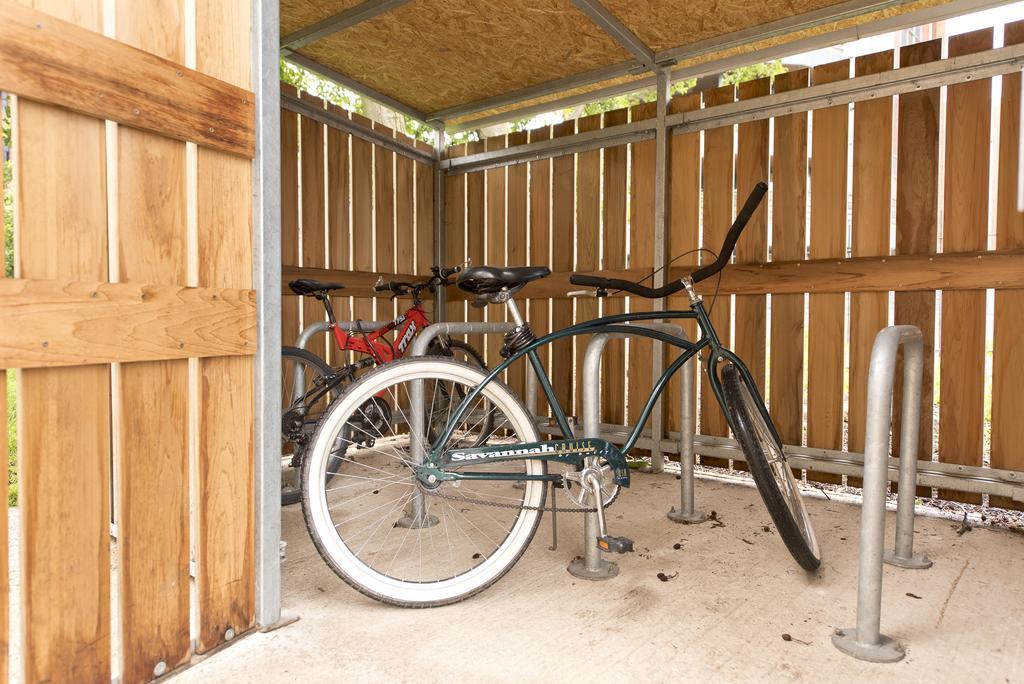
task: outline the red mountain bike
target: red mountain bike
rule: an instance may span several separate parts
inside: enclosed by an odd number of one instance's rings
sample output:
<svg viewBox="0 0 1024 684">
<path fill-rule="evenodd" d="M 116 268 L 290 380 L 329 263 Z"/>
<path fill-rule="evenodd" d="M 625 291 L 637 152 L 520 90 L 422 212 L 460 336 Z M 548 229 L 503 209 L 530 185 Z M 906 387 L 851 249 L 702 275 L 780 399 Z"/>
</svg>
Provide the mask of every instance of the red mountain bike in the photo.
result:
<svg viewBox="0 0 1024 684">
<path fill-rule="evenodd" d="M 412 304 L 404 313 L 379 328 L 346 332 L 339 327 L 329 297 L 330 293 L 343 288 L 342 284 L 304 279 L 291 281 L 288 286 L 295 295 L 313 296 L 323 304 L 335 346 L 341 352 L 351 352 L 362 357 L 354 361 L 334 368 L 306 349 L 290 346 L 282 347 L 282 506 L 297 503 L 301 498 L 298 475 L 309 440 L 326 409 L 362 371 L 401 358 L 418 333 L 431 323 L 422 306 L 422 294 L 451 284 L 450 278 L 460 271 L 462 267 L 446 268 L 432 267 L 431 278 L 416 283 L 379 281 L 374 288 L 378 293 L 390 293 L 392 298 L 412 295 Z M 391 398 L 382 396 L 365 403 L 347 429 L 352 441 L 373 447 L 371 435 L 380 434 L 394 422 L 403 422 L 404 415 L 395 416 L 397 405 Z M 478 368 L 487 368 L 477 349 L 462 341 L 440 336 L 429 345 L 428 355 L 452 357 Z M 480 421 L 479 442 L 483 443 L 492 431 L 493 416 L 486 411 Z M 333 457 L 339 466 L 344 457 L 343 447 Z M 393 341 L 387 336 L 398 329 Z M 452 388 L 457 396 L 462 388 Z M 450 388 L 440 388 L 443 393 Z"/>
</svg>

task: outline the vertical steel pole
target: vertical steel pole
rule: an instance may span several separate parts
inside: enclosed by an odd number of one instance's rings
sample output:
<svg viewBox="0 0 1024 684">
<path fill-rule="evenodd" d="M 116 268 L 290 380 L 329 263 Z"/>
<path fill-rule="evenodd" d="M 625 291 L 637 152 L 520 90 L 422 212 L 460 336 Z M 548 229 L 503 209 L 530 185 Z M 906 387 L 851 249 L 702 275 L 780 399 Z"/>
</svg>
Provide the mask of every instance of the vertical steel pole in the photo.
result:
<svg viewBox="0 0 1024 684">
<path fill-rule="evenodd" d="M 680 413 L 679 422 L 680 486 L 680 506 L 669 511 L 668 518 L 676 522 L 687 524 L 696 524 L 704 522 L 708 519 L 706 514 L 695 511 L 694 478 L 694 441 L 696 417 L 695 412 L 695 360 L 690 359 L 680 371 L 681 379 Z"/>
<path fill-rule="evenodd" d="M 447 268 L 453 265 L 445 263 L 446 248 L 445 227 L 445 172 L 440 165 L 445 153 L 445 128 L 443 122 L 438 122 L 436 132 L 433 194 L 433 200 L 434 214 L 433 218 L 434 254 L 435 265 Z M 434 321 L 439 322 L 445 320 L 446 306 L 446 295 L 445 288 L 437 287 L 435 294 L 435 302 Z"/>
<path fill-rule="evenodd" d="M 913 555 L 913 542 L 917 477 L 917 455 L 920 421 L 920 402 L 923 372 L 923 339 L 918 331 L 916 336 L 911 334 L 905 335 L 903 344 L 904 376 L 901 416 L 899 479 L 895 549 L 884 553 L 884 561 L 890 565 L 910 569 L 925 569 L 931 567 L 932 561 L 923 555 Z"/>
<path fill-rule="evenodd" d="M 257 349 L 254 361 L 254 442 L 255 550 L 255 620 L 261 629 L 271 629 L 281 621 L 280 515 L 281 463 L 280 417 L 281 413 L 281 340 L 280 285 L 281 281 L 280 196 L 279 25 L 279 0 L 251 0 L 252 37 L 251 75 L 256 101 L 256 155 L 253 162 L 253 280 L 257 298 Z"/>
<path fill-rule="evenodd" d="M 654 287 L 660 287 L 665 284 L 666 246 L 667 241 L 666 206 L 668 175 L 668 132 L 666 122 L 669 94 L 669 68 L 663 67 L 657 69 L 656 152 L 655 165 L 654 268 Z M 665 433 L 664 426 L 664 405 L 659 398 L 652 415 L 652 453 L 651 472 L 662 472 L 664 468 L 664 456 L 660 444 Z M 653 341 L 652 382 L 656 383 L 664 369 L 664 343 Z M 653 310 L 665 310 L 665 301 L 660 299 L 653 302 Z"/>
</svg>

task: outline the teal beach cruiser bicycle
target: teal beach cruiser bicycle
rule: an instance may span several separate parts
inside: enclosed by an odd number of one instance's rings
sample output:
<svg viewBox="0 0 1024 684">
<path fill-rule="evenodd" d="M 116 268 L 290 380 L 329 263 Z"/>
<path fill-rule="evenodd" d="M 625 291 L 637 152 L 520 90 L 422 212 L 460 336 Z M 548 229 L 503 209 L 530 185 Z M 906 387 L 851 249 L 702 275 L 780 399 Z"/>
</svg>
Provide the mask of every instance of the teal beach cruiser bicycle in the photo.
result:
<svg viewBox="0 0 1024 684">
<path fill-rule="evenodd" d="M 631 479 L 626 459 L 672 376 L 689 360 L 699 357 L 711 387 L 746 458 L 759 491 L 787 548 L 802 568 L 813 572 L 820 563 L 819 547 L 781 441 L 748 368 L 721 341 L 694 285 L 718 274 L 728 262 L 741 233 L 768 189 L 762 182 L 753 190 L 729 231 L 717 259 L 688 276 L 655 289 L 627 281 L 580 275 L 570 277 L 572 284 L 595 288 L 599 296 L 615 291 L 658 300 L 685 290 L 691 306 L 688 310 L 639 312 L 600 317 L 537 338 L 520 313 L 513 297 L 530 282 L 550 275 L 547 267 L 469 267 L 459 275 L 458 286 L 484 304 L 504 304 L 517 327 L 504 336 L 503 363 L 488 371 L 446 358 L 400 359 L 365 375 L 333 402 L 320 422 L 303 465 L 303 513 L 314 544 L 329 566 L 346 582 L 368 596 L 390 604 L 411 607 L 439 606 L 465 599 L 495 583 L 517 562 L 532 541 L 544 510 L 548 486 L 560 487 L 578 509 L 597 509 L 599 536 L 589 541 L 610 552 L 631 551 L 632 541 L 608 535 L 602 510 Z M 600 333 L 619 333 L 650 338 L 680 350 L 654 386 L 622 447 L 598 438 L 575 436 L 537 352 L 557 339 Z M 520 358 L 528 359 L 564 439 L 541 440 L 535 418 L 499 377 Z M 701 332 L 694 342 L 667 333 L 626 323 L 694 318 Z M 394 419 L 381 430 L 361 435 L 369 422 L 360 413 L 373 397 L 389 403 Z M 487 440 L 481 440 L 480 426 L 487 423 Z"/>
</svg>

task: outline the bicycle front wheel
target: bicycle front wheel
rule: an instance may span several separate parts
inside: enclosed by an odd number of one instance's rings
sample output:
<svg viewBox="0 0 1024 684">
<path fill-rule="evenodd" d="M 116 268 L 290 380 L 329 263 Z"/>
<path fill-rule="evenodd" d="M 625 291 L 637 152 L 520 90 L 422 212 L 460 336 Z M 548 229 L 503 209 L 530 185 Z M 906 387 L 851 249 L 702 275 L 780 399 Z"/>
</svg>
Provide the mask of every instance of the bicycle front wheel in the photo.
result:
<svg viewBox="0 0 1024 684">
<path fill-rule="evenodd" d="M 433 357 L 422 357 L 391 362 L 365 375 L 335 402 L 320 422 L 303 465 L 303 510 L 309 532 L 320 555 L 343 580 L 367 596 L 393 605 L 423 607 L 452 604 L 482 590 L 506 574 L 527 548 L 537 529 L 545 496 L 544 481 L 522 479 L 546 474 L 545 462 L 523 458 L 480 465 L 470 461 L 459 469 L 465 472 L 488 472 L 493 479 L 445 482 L 432 491 L 421 486 L 413 469 L 429 445 L 429 435 L 440 435 L 462 399 L 486 377 L 482 371 L 456 361 Z M 484 387 L 476 403 L 490 407 L 493 423 L 502 436 L 489 439 L 488 446 L 538 441 L 536 427 L 529 414 L 508 388 L 495 380 Z M 480 406 L 473 406 L 459 422 L 445 449 L 471 447 L 479 438 Z M 328 473 L 339 441 L 344 443 L 336 473 Z M 390 415 L 387 421 L 366 412 L 371 405 Z M 421 392 L 423 406 L 413 409 L 417 393 Z"/>
<path fill-rule="evenodd" d="M 756 485 L 779 533 L 791 554 L 801 567 L 811 573 L 820 566 L 820 549 L 800 492 L 781 445 L 766 420 L 762 402 L 755 398 L 759 395 L 755 388 L 750 387 L 746 378 L 733 363 L 728 363 L 722 368 L 721 375 L 726 413 L 733 431 L 742 448 Z"/>
</svg>

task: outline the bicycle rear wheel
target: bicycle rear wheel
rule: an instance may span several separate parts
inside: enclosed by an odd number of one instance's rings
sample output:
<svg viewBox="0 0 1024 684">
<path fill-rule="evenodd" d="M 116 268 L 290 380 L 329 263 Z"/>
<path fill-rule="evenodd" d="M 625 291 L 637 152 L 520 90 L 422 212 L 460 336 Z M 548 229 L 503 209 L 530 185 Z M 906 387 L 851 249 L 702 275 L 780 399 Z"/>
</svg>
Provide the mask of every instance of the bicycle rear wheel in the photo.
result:
<svg viewBox="0 0 1024 684">
<path fill-rule="evenodd" d="M 313 398 L 318 394 L 317 390 L 332 373 L 332 369 L 321 359 L 307 350 L 286 346 L 282 348 L 282 468 L 281 501 L 283 506 L 295 504 L 301 500 L 299 481 L 302 459 L 317 423 L 333 398 L 325 393 L 318 401 Z"/>
<path fill-rule="evenodd" d="M 751 388 L 744 375 L 734 363 L 728 363 L 720 370 L 726 413 L 733 431 L 742 448 L 755 483 L 782 539 L 793 557 L 801 567 L 811 573 L 820 566 L 820 549 L 791 468 L 787 463 L 783 449 L 767 420 L 756 388 Z"/>
</svg>

